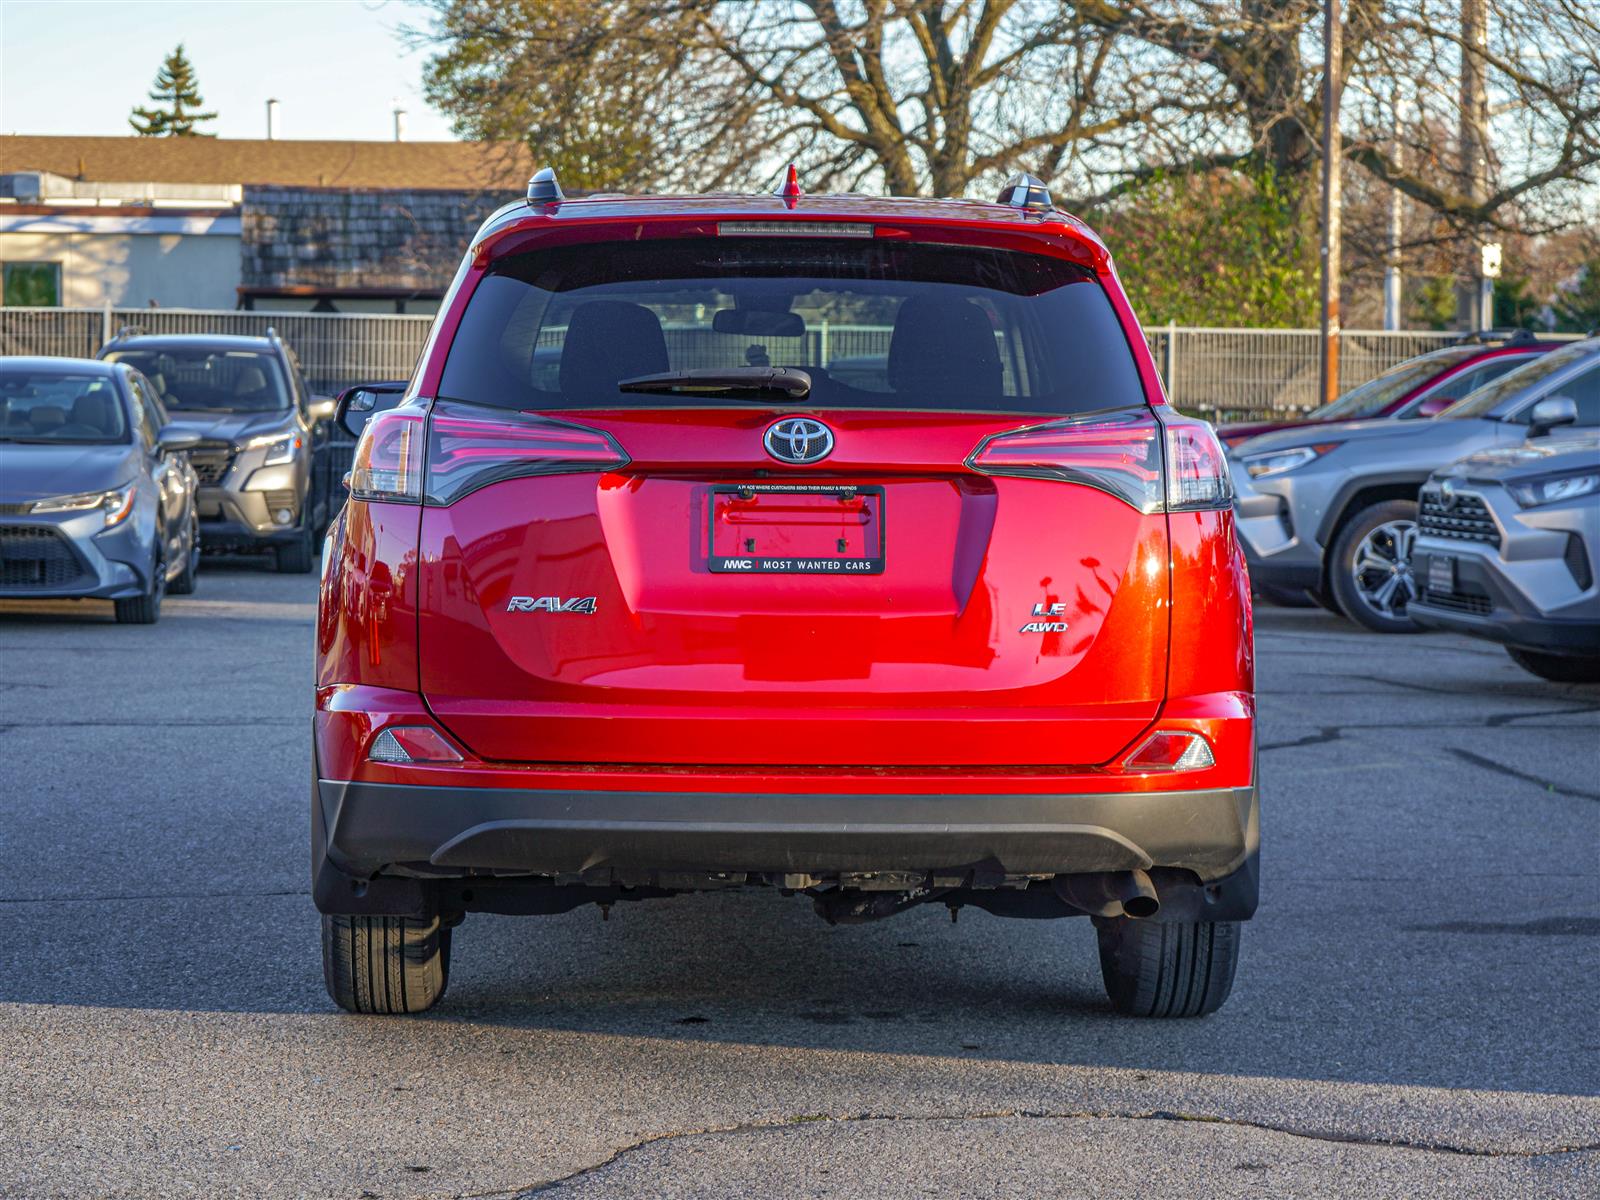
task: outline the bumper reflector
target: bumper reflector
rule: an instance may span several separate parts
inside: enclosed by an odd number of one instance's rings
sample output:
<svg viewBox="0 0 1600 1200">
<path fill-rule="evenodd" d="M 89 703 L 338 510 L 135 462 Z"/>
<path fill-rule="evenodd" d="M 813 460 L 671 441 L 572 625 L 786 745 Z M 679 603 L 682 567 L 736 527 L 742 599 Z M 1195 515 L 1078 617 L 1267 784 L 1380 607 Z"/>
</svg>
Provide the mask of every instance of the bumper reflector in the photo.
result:
<svg viewBox="0 0 1600 1200">
<path fill-rule="evenodd" d="M 1125 765 L 1129 770 L 1152 771 L 1184 771 L 1204 769 L 1215 765 L 1214 755 L 1206 739 L 1197 733 L 1182 731 L 1158 731 L 1150 736 L 1126 761 Z"/>
<path fill-rule="evenodd" d="M 400 727 L 384 729 L 373 742 L 369 752 L 369 761 L 392 763 L 435 762 L 460 762 L 463 758 L 443 737 L 429 727 Z"/>
</svg>

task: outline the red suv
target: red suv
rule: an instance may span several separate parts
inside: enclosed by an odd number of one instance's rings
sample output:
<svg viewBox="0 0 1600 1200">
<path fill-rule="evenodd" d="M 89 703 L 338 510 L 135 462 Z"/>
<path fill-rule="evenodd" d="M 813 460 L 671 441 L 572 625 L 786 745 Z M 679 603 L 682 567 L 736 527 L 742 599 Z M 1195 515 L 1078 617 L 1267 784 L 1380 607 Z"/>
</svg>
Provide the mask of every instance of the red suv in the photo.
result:
<svg viewBox="0 0 1600 1200">
<path fill-rule="evenodd" d="M 1112 1006 L 1142 1016 L 1203 1015 L 1224 1002 L 1257 892 L 1258 813 L 1250 597 L 1223 455 L 1210 427 L 1172 412 L 1104 244 L 1027 176 L 1011 180 L 997 203 L 830 196 L 777 195 L 566 199 L 543 171 L 524 202 L 498 211 L 473 239 L 406 390 L 356 389 L 341 401 L 340 420 L 360 433 L 346 507 L 328 534 L 317 633 L 313 874 L 330 995 L 353 1012 L 419 1012 L 445 991 L 452 929 L 470 912 L 541 914 L 736 887 L 805 895 L 830 923 L 871 921 L 926 902 L 1014 917 L 1091 916 Z M 832 376 L 829 362 L 882 353 L 883 369 Z"/>
<path fill-rule="evenodd" d="M 1471 392 L 1528 361 L 1533 356 L 1558 348 L 1564 341 L 1540 339 L 1526 330 L 1489 330 L 1466 335 L 1459 343 L 1407 359 L 1331 402 L 1300 416 L 1222 424 L 1217 431 L 1225 445 L 1232 447 L 1262 434 L 1305 424 L 1382 418 L 1399 419 L 1428 418 L 1439 414 Z"/>
</svg>

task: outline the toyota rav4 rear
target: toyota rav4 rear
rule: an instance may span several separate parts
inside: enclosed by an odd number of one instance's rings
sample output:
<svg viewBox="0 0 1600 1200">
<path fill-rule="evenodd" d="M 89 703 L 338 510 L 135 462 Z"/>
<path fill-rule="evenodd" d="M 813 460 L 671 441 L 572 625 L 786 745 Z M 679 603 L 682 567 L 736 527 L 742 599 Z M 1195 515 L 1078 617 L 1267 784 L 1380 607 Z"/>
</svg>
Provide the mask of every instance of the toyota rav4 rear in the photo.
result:
<svg viewBox="0 0 1600 1200">
<path fill-rule="evenodd" d="M 737 887 L 804 895 L 828 922 L 862 922 L 927 902 L 1015 917 L 1091 916 L 1112 1006 L 1131 1015 L 1199 1015 L 1220 1006 L 1232 985 L 1242 923 L 1256 908 L 1258 819 L 1249 587 L 1231 516 L 1228 474 L 1211 428 L 1172 412 L 1104 245 L 1027 176 L 1011 181 L 997 204 L 803 195 L 565 199 L 545 172 L 521 202 L 492 216 L 471 244 L 404 395 L 359 389 L 341 404 L 341 421 L 362 428 L 346 509 L 330 531 L 321 592 L 314 728 L 313 877 L 330 995 L 354 1012 L 420 1012 L 444 992 L 452 931 L 468 912 L 536 914 Z"/>
</svg>

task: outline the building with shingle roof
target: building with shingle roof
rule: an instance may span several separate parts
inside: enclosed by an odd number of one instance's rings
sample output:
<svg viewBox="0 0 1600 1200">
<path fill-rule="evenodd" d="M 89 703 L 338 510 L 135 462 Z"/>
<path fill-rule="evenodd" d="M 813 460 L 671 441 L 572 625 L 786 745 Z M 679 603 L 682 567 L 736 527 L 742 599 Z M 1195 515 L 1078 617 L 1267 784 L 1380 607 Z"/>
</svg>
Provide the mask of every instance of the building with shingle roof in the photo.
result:
<svg viewBox="0 0 1600 1200">
<path fill-rule="evenodd" d="M 429 312 L 436 306 L 470 237 L 487 212 L 522 194 L 532 166 L 525 146 L 504 143 L 292 141 L 273 139 L 0 136 L 0 268 L 5 274 L 5 304 L 88 306 L 230 307 L 325 311 Z"/>
</svg>

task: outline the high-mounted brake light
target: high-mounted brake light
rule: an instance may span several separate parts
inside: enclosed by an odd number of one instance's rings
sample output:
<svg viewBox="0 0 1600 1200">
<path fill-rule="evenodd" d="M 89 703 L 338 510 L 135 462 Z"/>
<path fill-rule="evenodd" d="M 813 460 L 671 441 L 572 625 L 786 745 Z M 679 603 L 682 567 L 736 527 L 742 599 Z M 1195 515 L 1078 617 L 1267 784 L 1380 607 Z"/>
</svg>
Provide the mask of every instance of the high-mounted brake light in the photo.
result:
<svg viewBox="0 0 1600 1200">
<path fill-rule="evenodd" d="M 982 441 L 967 461 L 968 467 L 983 474 L 1054 479 L 1085 485 L 1109 493 L 1145 513 L 1223 508 L 1232 503 L 1231 481 L 1222 449 L 1208 423 L 1177 417 L 1157 419 L 1145 412 L 1067 419 L 993 435 Z"/>
<path fill-rule="evenodd" d="M 1185 771 L 1205 769 L 1216 765 L 1211 746 L 1201 734 L 1184 731 L 1160 731 L 1153 734 L 1131 755 L 1125 761 L 1125 768 L 1137 771 Z"/>
<path fill-rule="evenodd" d="M 417 504 L 421 503 L 424 429 L 424 414 L 417 410 L 390 410 L 375 415 L 366 423 L 356 449 L 349 479 L 349 493 L 354 499 Z"/>
<path fill-rule="evenodd" d="M 395 726 L 384 730 L 373 741 L 368 756 L 371 761 L 389 763 L 436 762 L 461 762 L 464 758 L 448 741 L 432 728 L 425 726 Z"/>
<path fill-rule="evenodd" d="M 605 431 L 533 414 L 436 403 L 429 417 L 425 494 L 427 505 L 445 506 L 478 489 L 503 480 L 526 476 L 584 472 L 601 472 L 625 466 L 629 460 L 616 441 Z"/>
</svg>

